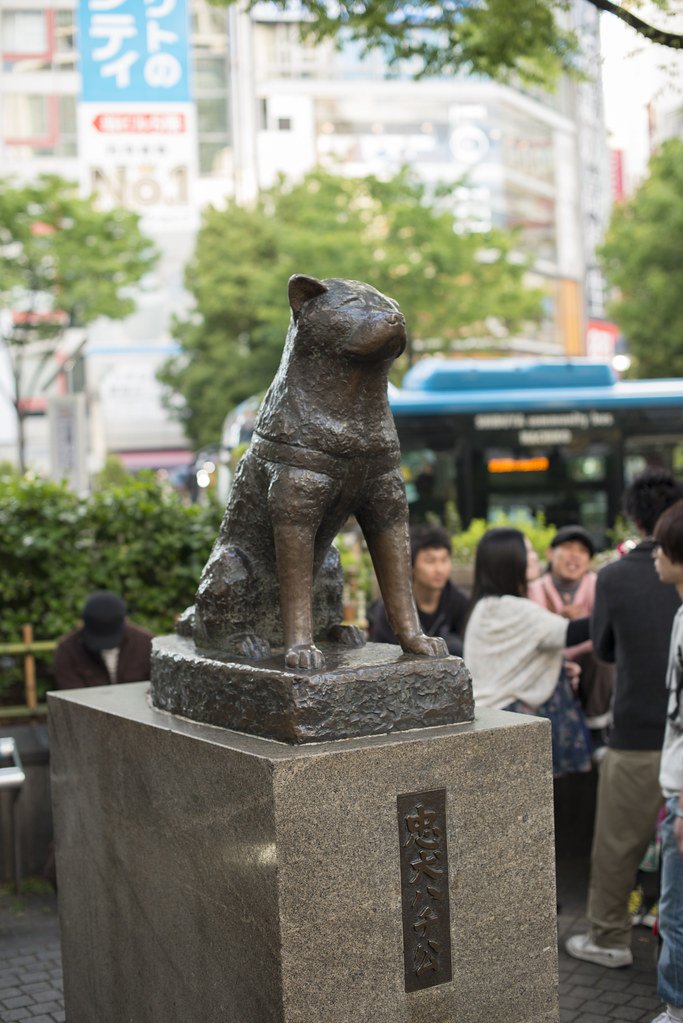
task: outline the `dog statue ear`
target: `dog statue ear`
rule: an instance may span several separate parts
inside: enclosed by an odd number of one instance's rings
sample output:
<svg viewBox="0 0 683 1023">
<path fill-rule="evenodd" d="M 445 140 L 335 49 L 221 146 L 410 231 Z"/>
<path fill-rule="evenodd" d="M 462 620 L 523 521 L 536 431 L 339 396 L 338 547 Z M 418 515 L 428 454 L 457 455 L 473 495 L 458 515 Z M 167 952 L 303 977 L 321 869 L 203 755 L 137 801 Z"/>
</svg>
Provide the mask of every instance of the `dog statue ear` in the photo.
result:
<svg viewBox="0 0 683 1023">
<path fill-rule="evenodd" d="M 328 290 L 326 286 L 319 280 L 313 277 L 302 275 L 293 275 L 289 280 L 288 286 L 289 300 L 295 322 L 297 320 L 300 310 L 304 303 Z"/>
</svg>

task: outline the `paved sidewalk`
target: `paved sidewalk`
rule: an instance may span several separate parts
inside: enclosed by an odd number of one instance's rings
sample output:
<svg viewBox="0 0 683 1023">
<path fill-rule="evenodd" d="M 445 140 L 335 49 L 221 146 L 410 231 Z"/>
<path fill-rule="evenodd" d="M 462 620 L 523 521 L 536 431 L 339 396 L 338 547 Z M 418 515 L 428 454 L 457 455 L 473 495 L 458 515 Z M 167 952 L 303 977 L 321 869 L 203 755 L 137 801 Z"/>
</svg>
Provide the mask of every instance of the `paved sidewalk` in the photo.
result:
<svg viewBox="0 0 683 1023">
<path fill-rule="evenodd" d="M 558 898 L 561 904 L 558 926 L 560 945 L 560 994 L 562 1023 L 650 1023 L 661 1009 L 656 993 L 656 942 L 648 929 L 640 927 L 634 931 L 634 966 L 624 969 L 612 970 L 574 960 L 565 954 L 561 945 L 568 935 L 585 929 L 583 915 L 587 880 L 587 860 L 561 861 L 558 871 Z M 0 1023 L 12 1023 L 25 1020 L 34 1023 L 61 1023 L 65 1020 L 61 978 L 61 962 L 55 896 L 50 894 L 29 894 L 18 900 L 12 895 L 0 895 Z M 199 1020 L 169 1021 L 167 1023 L 207 1023 Z M 505 1023 L 494 1019 L 491 1023 Z"/>
<path fill-rule="evenodd" d="M 19 898 L 5 894 L 0 894 L 0 1023 L 13 1023 L 26 1020 L 32 1023 L 62 1023 L 65 1019 L 62 986 L 61 958 L 55 895 L 31 893 Z"/>
<path fill-rule="evenodd" d="M 558 900 L 562 908 L 558 918 L 561 1023 L 650 1023 L 663 1008 L 656 994 L 656 968 L 657 942 L 649 928 L 638 927 L 633 930 L 632 948 L 635 963 L 630 967 L 621 969 L 609 969 L 574 959 L 566 954 L 563 946 L 567 936 L 587 931 L 587 922 L 584 917 L 588 878 L 588 859 L 561 861 L 558 867 Z"/>
</svg>

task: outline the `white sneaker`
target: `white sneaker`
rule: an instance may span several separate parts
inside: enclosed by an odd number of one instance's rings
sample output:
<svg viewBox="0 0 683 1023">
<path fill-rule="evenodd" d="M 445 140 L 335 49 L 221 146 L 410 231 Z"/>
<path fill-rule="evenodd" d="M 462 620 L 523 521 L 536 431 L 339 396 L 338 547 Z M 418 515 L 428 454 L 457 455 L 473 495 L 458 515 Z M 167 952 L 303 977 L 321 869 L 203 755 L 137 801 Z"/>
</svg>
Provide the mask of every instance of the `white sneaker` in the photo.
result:
<svg viewBox="0 0 683 1023">
<path fill-rule="evenodd" d="M 614 948 L 598 946 L 590 939 L 589 933 L 571 936 L 565 944 L 565 949 L 568 954 L 575 958 L 610 968 L 617 968 L 629 966 L 633 963 L 633 956 L 629 948 Z"/>
<path fill-rule="evenodd" d="M 668 1006 L 666 1010 L 657 1016 L 651 1023 L 681 1023 L 683 1020 L 683 1009 L 674 1009 Z"/>
</svg>

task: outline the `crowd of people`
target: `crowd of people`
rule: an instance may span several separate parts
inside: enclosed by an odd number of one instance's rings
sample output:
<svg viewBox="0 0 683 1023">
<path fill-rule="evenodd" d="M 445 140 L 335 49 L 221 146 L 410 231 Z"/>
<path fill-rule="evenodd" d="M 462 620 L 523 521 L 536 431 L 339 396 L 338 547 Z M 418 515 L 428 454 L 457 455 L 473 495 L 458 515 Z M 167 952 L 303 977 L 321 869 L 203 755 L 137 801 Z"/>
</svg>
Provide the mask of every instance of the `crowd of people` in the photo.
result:
<svg viewBox="0 0 683 1023">
<path fill-rule="evenodd" d="M 413 539 L 414 593 L 424 631 L 445 637 L 452 652 L 462 652 L 472 676 L 476 706 L 544 716 L 551 724 L 554 777 L 598 768 L 599 775 L 587 910 L 590 931 L 570 937 L 565 950 L 575 958 L 612 968 L 632 964 L 630 901 L 639 867 L 656 835 L 661 859 L 658 925 L 661 948 L 658 966 L 658 991 L 667 1008 L 652 1023 L 683 1023 L 683 539 L 683 487 L 668 471 L 652 467 L 635 478 L 624 495 L 624 510 L 640 533 L 640 543 L 618 555 L 597 573 L 590 570 L 595 548 L 590 534 L 579 524 L 559 529 L 547 550 L 547 569 L 540 573 L 538 559 L 524 533 L 512 528 L 490 528 L 477 547 L 472 591 L 469 597 L 450 583 L 450 539 L 439 527 L 415 529 Z M 378 641 L 395 642 L 379 601 L 370 611 L 370 637 Z M 440 565 L 439 571 L 424 572 L 429 562 Z"/>
<path fill-rule="evenodd" d="M 630 898 L 640 864 L 656 833 L 661 851 L 659 993 L 668 1008 L 652 1023 L 683 1023 L 683 486 L 665 469 L 647 469 L 630 484 L 625 495 L 625 511 L 640 533 L 640 542 L 595 573 L 590 567 L 596 550 L 591 535 L 580 524 L 559 528 L 550 545 L 544 572 L 527 537 L 516 528 L 489 528 L 477 546 L 472 591 L 468 595 L 451 582 L 451 542 L 441 526 L 417 526 L 412 532 L 413 592 L 424 633 L 444 638 L 451 654 L 462 655 L 471 673 L 476 706 L 546 717 L 551 724 L 553 776 L 599 770 L 587 910 L 590 930 L 569 938 L 565 950 L 573 957 L 610 968 L 632 964 Z M 114 593 L 99 590 L 86 600 L 80 625 L 60 641 L 54 658 L 57 687 L 70 688 L 149 679 L 151 633 L 127 621 L 125 603 Z M 376 642 L 397 643 L 381 600 L 369 609 L 369 635 Z"/>
</svg>

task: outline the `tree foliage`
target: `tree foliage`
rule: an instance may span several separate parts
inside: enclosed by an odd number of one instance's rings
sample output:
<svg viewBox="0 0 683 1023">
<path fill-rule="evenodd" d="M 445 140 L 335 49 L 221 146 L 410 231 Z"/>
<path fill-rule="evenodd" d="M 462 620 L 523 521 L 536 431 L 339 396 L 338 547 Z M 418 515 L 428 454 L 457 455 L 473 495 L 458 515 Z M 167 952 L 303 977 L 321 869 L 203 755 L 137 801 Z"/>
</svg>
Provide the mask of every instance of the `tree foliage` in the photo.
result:
<svg viewBox="0 0 683 1023">
<path fill-rule="evenodd" d="M 443 349 L 454 348 L 461 337 L 490 335 L 492 329 L 512 332 L 541 316 L 541 293 L 524 287 L 525 260 L 520 256 L 515 234 L 495 230 L 481 235 L 457 233 L 446 194 L 428 197 L 425 186 L 404 172 L 392 180 L 339 178 L 318 170 L 295 184 L 280 181 L 248 209 L 231 202 L 225 210 L 206 210 L 194 254 L 186 272 L 186 286 L 194 297 L 195 309 L 187 319 L 175 321 L 174 331 L 183 353 L 166 364 L 159 377 L 184 403 L 172 403 L 196 446 L 218 442 L 222 420 L 236 403 L 268 386 L 279 363 L 288 323 L 287 280 L 293 273 L 364 280 L 399 301 L 413 339 L 439 338 Z"/>
<path fill-rule="evenodd" d="M 136 308 L 131 288 L 154 266 L 157 256 L 151 241 L 140 232 L 138 215 L 122 209 L 100 211 L 92 198 L 79 198 L 76 186 L 57 176 L 46 175 L 27 185 L 12 186 L 8 181 L 0 182 L 0 308 L 12 312 L 0 336 L 9 356 L 14 392 L 9 396 L 18 419 L 21 450 L 22 398 L 38 387 L 66 327 L 84 327 L 100 316 L 122 319 Z M 23 467 L 23 449 L 19 456 Z"/>
<path fill-rule="evenodd" d="M 350 38 L 366 53 L 381 47 L 391 65 L 406 64 L 417 76 L 466 72 L 506 80 L 514 79 L 551 87 L 561 71 L 574 71 L 580 42 L 568 26 L 572 0 L 451 0 L 443 3 L 421 0 L 405 4 L 392 0 L 336 0 L 335 4 L 320 0 L 298 0 L 296 10 L 302 14 L 304 32 L 317 41 L 327 37 Z M 646 22 L 633 11 L 641 5 L 640 0 L 619 4 L 606 0 L 578 0 L 621 19 L 647 40 L 674 48 L 683 47 L 683 36 Z M 664 13 L 676 10 L 677 0 L 653 0 Z M 274 6 L 284 10 L 292 7 L 291 0 L 273 0 Z M 212 0 L 219 5 L 230 5 L 237 0 Z M 260 0 L 247 0 L 250 9 L 258 5 Z"/>
<path fill-rule="evenodd" d="M 221 518 L 216 505 L 184 505 L 176 494 L 168 491 L 150 475 L 103 487 L 88 499 L 80 499 L 63 484 L 9 475 L 0 478 L 0 642 L 20 642 L 22 624 L 33 623 L 36 640 L 53 640 L 77 625 L 86 595 L 93 590 L 104 588 L 120 593 L 128 605 L 130 618 L 157 634 L 172 631 L 176 616 L 192 603 L 202 568 L 208 556 Z M 16 680 L 16 672 L 6 666 L 0 673 L 0 691 Z"/>
<path fill-rule="evenodd" d="M 683 141 L 671 138 L 651 160 L 649 176 L 629 200 L 615 208 L 602 252 L 603 268 L 609 282 L 617 288 L 619 297 L 613 302 L 610 312 L 626 337 L 629 348 L 635 359 L 633 370 L 639 377 L 683 377 L 683 307 L 680 296 L 683 292 Z"/>
</svg>

